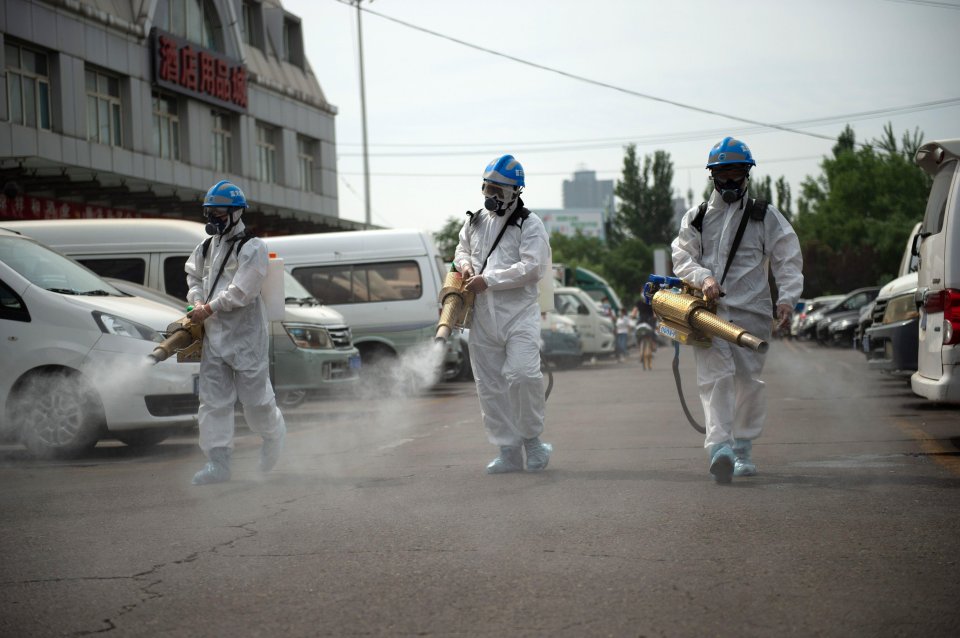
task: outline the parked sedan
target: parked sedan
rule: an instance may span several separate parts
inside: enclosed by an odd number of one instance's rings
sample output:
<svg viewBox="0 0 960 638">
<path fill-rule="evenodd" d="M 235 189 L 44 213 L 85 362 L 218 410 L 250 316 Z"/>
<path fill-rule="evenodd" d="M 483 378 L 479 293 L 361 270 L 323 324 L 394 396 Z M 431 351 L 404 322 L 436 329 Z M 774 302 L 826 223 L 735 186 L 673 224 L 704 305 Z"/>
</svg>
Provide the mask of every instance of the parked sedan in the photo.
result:
<svg viewBox="0 0 960 638">
<path fill-rule="evenodd" d="M 793 336 L 799 339 L 812 339 L 816 337 L 815 330 L 816 324 L 823 316 L 824 311 L 830 308 L 845 297 L 842 295 L 829 295 L 817 297 L 807 302 L 804 310 L 799 317 L 797 329 Z"/>
<path fill-rule="evenodd" d="M 576 325 L 576 323 L 571 319 L 552 310 L 546 313 L 541 313 L 541 356 L 545 364 L 553 364 L 560 368 L 570 368 L 579 366 L 582 361 L 582 346 Z"/>
<path fill-rule="evenodd" d="M 840 317 L 842 321 L 851 318 L 848 313 L 852 313 L 852 325 L 849 335 L 851 340 L 847 343 L 852 343 L 852 332 L 856 325 L 859 315 L 859 311 L 862 307 L 875 299 L 880 289 L 879 287 L 867 287 L 857 289 L 849 293 L 834 305 L 823 311 L 822 317 L 817 322 L 814 329 L 814 335 L 818 342 L 824 345 L 836 345 L 831 343 L 830 325 L 834 319 Z"/>
<path fill-rule="evenodd" d="M 919 313 L 914 296 L 917 289 L 918 275 L 915 271 L 891 281 L 881 289 L 876 301 L 872 318 L 872 325 L 866 330 L 862 346 L 867 357 L 869 368 L 895 374 L 912 374 L 918 367 Z"/>
</svg>

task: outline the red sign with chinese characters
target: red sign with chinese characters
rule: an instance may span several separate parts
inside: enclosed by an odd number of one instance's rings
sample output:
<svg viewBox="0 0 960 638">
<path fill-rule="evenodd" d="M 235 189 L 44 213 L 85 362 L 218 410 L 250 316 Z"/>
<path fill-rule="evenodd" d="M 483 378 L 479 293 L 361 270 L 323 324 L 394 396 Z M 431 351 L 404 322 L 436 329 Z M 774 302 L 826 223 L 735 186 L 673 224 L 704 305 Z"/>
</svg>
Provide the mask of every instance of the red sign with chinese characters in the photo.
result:
<svg viewBox="0 0 960 638">
<path fill-rule="evenodd" d="M 0 219 L 11 220 L 22 220 L 93 219 L 143 218 L 143 215 L 135 211 L 112 208 L 81 203 L 59 201 L 45 198 L 26 196 L 19 196 L 11 198 L 0 193 Z"/>
<path fill-rule="evenodd" d="M 245 112 L 247 107 L 247 71 L 243 64 L 216 52 L 202 48 L 184 39 L 155 28 L 150 32 L 153 43 L 154 81 L 157 86 L 194 97 L 229 110 Z"/>
</svg>

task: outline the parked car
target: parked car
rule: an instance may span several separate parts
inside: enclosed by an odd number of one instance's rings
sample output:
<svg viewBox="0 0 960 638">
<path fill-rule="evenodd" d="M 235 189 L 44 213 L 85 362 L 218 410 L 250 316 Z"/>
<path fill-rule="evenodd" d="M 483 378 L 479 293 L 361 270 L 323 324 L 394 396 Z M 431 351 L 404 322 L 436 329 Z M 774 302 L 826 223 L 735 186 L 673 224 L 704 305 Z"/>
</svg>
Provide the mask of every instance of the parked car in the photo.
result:
<svg viewBox="0 0 960 638">
<path fill-rule="evenodd" d="M 554 288 L 554 306 L 557 312 L 573 320 L 576 324 L 582 347 L 583 356 L 594 357 L 602 355 L 612 355 L 614 351 L 615 328 L 612 319 L 604 315 L 601 309 L 587 293 L 576 287 L 561 287 Z"/>
<path fill-rule="evenodd" d="M 931 400 L 943 402 L 960 402 L 960 139 L 927 142 L 919 148 L 916 155 L 916 162 L 933 180 L 920 234 L 917 301 L 921 304 L 919 322 L 918 369 L 911 377 L 911 389 L 917 394 Z"/>
<path fill-rule="evenodd" d="M 799 339 L 811 339 L 815 338 L 815 329 L 817 321 L 822 318 L 825 310 L 828 309 L 843 299 L 844 295 L 829 295 L 817 297 L 808 301 L 804 311 L 800 318 L 798 328 L 795 336 Z"/>
<path fill-rule="evenodd" d="M 0 222 L 0 226 L 28 235 L 81 263 L 103 277 L 112 277 L 147 286 L 180 299 L 181 316 L 185 313 L 187 288 L 184 264 L 197 245 L 209 237 L 201 223 L 182 220 L 162 219 L 103 219 L 99 220 L 54 220 Z M 290 275 L 285 272 L 283 281 L 285 301 L 282 320 L 270 321 L 269 332 L 270 375 L 280 407 L 295 407 L 311 392 L 332 392 L 351 387 L 359 379 L 360 354 L 351 342 L 351 331 L 341 314 L 321 304 Z"/>
<path fill-rule="evenodd" d="M 789 328 L 789 332 L 788 336 L 792 338 L 797 338 L 800 324 L 805 317 L 806 310 L 810 305 L 810 300 L 804 299 L 799 299 L 795 305 Z"/>
<path fill-rule="evenodd" d="M 915 301 L 918 279 L 915 243 L 923 223 L 917 223 L 908 238 L 901 262 L 899 277 L 884 286 L 875 301 L 869 327 L 864 330 L 860 346 L 867 357 L 870 368 L 884 372 L 912 374 L 917 368 L 919 328 L 919 314 Z"/>
<path fill-rule="evenodd" d="M 541 314 L 541 355 L 543 363 L 554 365 L 559 368 L 572 368 L 580 365 L 582 361 L 582 346 L 575 321 L 553 310 Z"/>
<path fill-rule="evenodd" d="M 195 426 L 198 407 L 199 363 L 179 363 L 173 358 L 151 366 L 148 356 L 162 339 L 167 326 L 183 314 L 155 302 L 125 295 L 90 270 L 26 236 L 0 229 L 0 340 L 3 344 L 3 360 L 0 372 L 0 430 L 7 439 L 19 440 L 37 456 L 75 457 L 94 447 L 100 438 L 113 436 L 134 447 L 157 444 L 179 428 Z"/>
<path fill-rule="evenodd" d="M 919 313 L 915 303 L 918 275 L 914 272 L 895 279 L 882 288 L 875 302 L 870 327 L 866 329 L 862 345 L 871 369 L 894 373 L 911 373 L 917 369 Z"/>
<path fill-rule="evenodd" d="M 859 312 L 861 308 L 874 300 L 879 292 L 880 287 L 863 287 L 849 293 L 842 299 L 834 305 L 824 310 L 821 317 L 815 325 L 815 333 L 817 341 L 822 345 L 842 345 L 833 341 L 831 327 L 834 322 L 839 322 L 843 325 L 843 329 L 838 331 L 839 336 L 848 339 L 844 345 L 852 345 L 852 336 L 859 317 Z"/>
</svg>

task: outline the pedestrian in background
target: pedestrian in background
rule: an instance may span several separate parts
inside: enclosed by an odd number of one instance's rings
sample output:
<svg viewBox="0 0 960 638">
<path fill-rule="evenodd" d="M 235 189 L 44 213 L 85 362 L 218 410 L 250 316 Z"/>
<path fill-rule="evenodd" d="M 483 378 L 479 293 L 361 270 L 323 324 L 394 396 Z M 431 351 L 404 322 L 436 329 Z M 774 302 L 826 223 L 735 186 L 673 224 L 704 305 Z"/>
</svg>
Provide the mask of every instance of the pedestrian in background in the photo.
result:
<svg viewBox="0 0 960 638">
<path fill-rule="evenodd" d="M 622 362 L 628 355 L 628 339 L 630 331 L 633 329 L 633 322 L 626 307 L 623 307 L 616 322 L 616 356 L 618 362 Z"/>
</svg>

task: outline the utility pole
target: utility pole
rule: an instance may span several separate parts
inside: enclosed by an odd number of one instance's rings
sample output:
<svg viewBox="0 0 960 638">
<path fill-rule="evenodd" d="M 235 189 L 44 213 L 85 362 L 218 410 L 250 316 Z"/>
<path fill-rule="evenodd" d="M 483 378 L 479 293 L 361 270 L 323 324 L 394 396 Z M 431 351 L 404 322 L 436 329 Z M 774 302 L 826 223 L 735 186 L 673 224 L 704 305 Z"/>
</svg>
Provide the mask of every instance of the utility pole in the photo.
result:
<svg viewBox="0 0 960 638">
<path fill-rule="evenodd" d="M 362 137 L 364 172 L 364 192 L 365 214 L 365 222 L 368 227 L 371 223 L 370 180 L 368 145 L 366 115 L 364 70 L 361 19 L 361 11 L 360 4 L 362 0 L 355 0 L 357 11 L 357 25 L 359 60 L 359 69 L 362 123 Z"/>
</svg>

